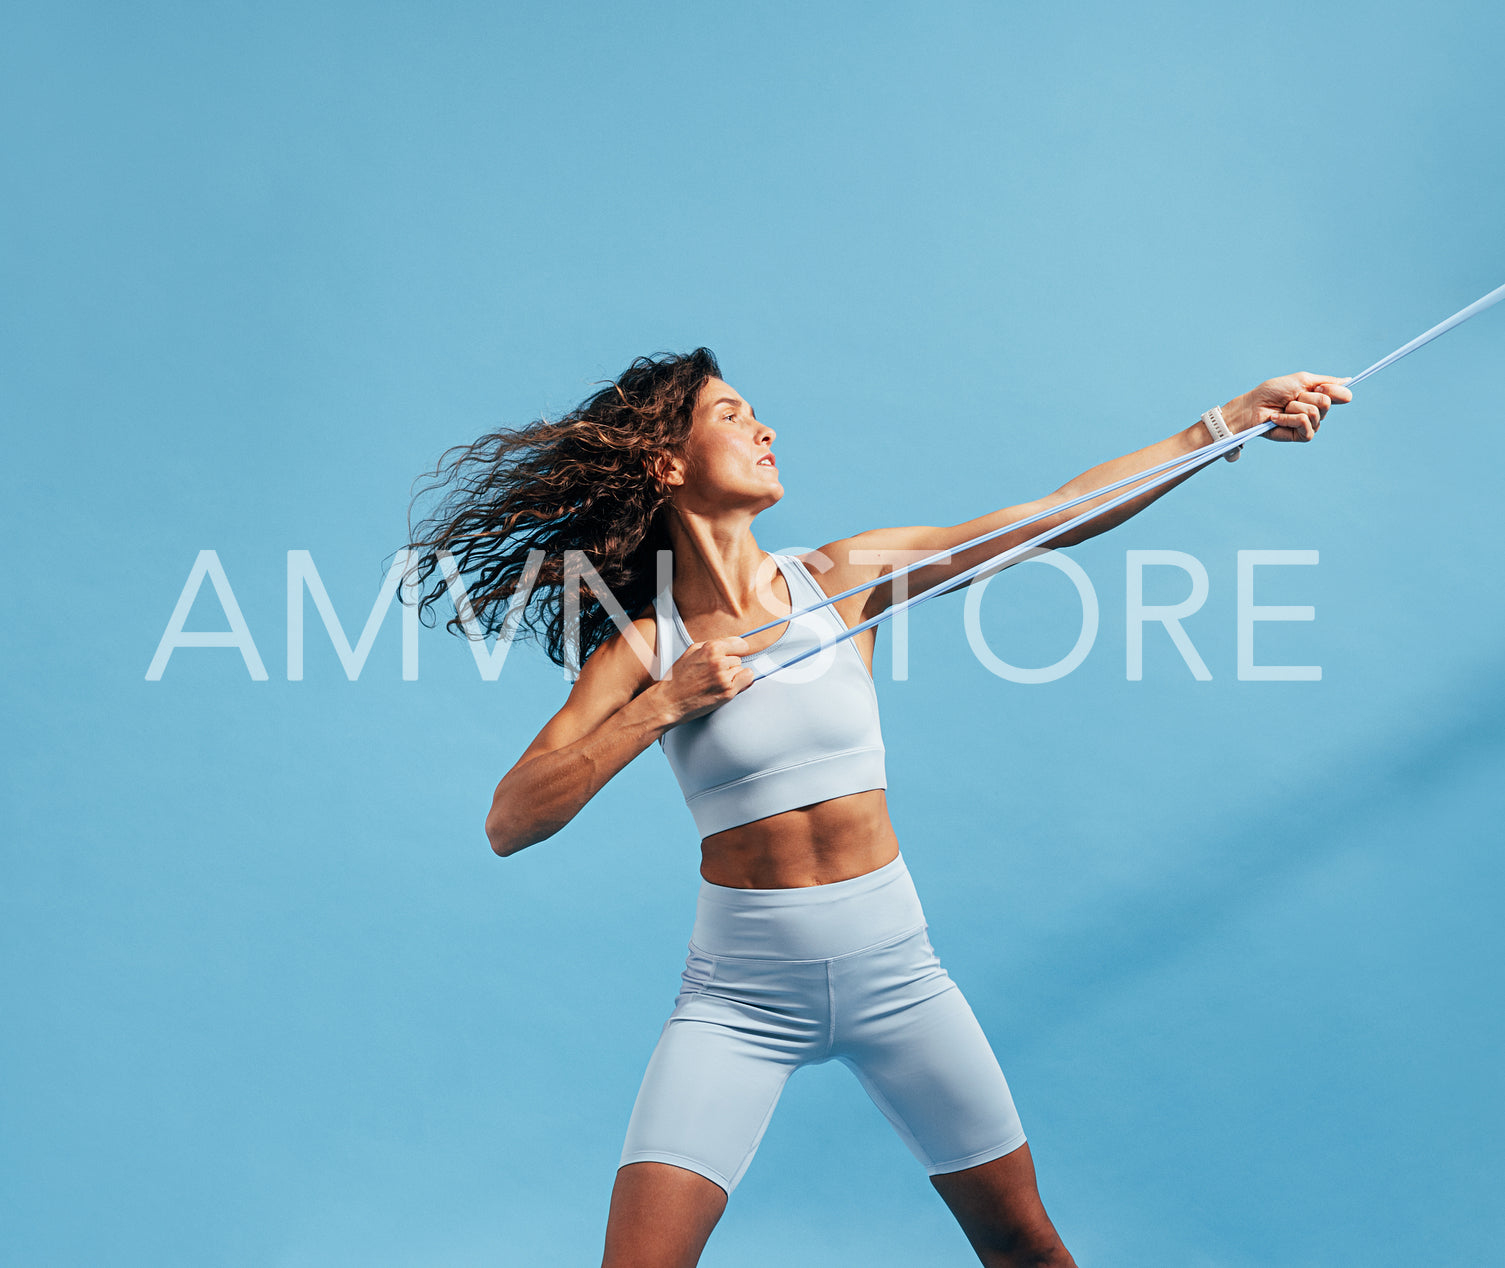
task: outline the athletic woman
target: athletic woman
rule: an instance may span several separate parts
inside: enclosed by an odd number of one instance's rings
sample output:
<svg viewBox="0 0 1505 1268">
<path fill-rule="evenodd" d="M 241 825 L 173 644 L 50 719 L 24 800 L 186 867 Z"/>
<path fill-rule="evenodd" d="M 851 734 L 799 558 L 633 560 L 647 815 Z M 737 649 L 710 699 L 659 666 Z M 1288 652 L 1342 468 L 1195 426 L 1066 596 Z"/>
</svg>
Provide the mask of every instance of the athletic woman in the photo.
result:
<svg viewBox="0 0 1505 1268">
<path fill-rule="evenodd" d="M 964 996 L 937 960 L 885 803 L 886 773 L 872 669 L 876 628 L 779 672 L 757 675 L 885 610 L 894 600 L 892 552 L 939 553 L 1214 442 L 1209 428 L 1240 432 L 1273 418 L 1272 440 L 1310 441 L 1331 404 L 1352 399 L 1337 377 L 1300 373 L 1269 380 L 1159 443 L 1097 465 L 1047 496 L 948 527 L 874 527 L 801 556 L 765 553 L 751 531 L 756 516 L 784 496 L 770 428 L 722 375 L 706 350 L 642 359 L 564 418 L 485 436 L 436 469 L 448 497 L 415 537 L 423 610 L 464 579 L 452 627 L 500 631 L 507 616 L 544 636 L 551 659 L 579 670 L 568 698 L 497 786 L 485 827 L 494 852 L 507 857 L 556 833 L 624 766 L 656 741 L 664 747 L 702 836 L 701 890 L 679 996 L 652 1055 L 632 1114 L 610 1204 L 603 1268 L 693 1266 L 753 1155 L 789 1074 L 801 1065 L 835 1059 L 848 1065 L 922 1165 L 985 1265 L 1074 1263 L 1041 1204 L 1029 1149 L 1003 1073 Z M 1098 503 L 1094 501 L 916 569 L 906 587 L 917 594 Z M 1053 545 L 1072 545 L 1128 519 L 1191 471 L 1061 536 Z M 868 589 L 791 621 L 791 614 L 858 585 Z M 612 597 L 613 614 L 592 587 L 599 580 Z"/>
</svg>

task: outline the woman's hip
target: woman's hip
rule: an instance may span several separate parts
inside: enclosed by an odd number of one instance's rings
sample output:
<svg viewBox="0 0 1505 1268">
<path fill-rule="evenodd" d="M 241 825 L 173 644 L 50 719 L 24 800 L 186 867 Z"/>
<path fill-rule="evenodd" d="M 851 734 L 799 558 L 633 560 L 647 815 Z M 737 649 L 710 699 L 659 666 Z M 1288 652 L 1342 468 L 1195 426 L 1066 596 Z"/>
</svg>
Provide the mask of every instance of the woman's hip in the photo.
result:
<svg viewBox="0 0 1505 1268">
<path fill-rule="evenodd" d="M 801 962 L 833 960 L 895 941 L 926 927 L 925 914 L 901 853 L 886 865 L 860 876 L 824 885 L 776 889 L 742 889 L 701 882 L 690 951 L 714 959 Z"/>
</svg>

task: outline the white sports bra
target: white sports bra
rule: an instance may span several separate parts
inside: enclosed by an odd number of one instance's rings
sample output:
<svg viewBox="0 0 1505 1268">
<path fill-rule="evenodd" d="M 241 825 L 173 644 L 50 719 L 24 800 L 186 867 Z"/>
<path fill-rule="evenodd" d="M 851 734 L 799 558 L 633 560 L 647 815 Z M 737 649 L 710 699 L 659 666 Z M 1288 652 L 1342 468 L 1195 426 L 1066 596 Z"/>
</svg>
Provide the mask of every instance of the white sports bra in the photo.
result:
<svg viewBox="0 0 1505 1268">
<path fill-rule="evenodd" d="M 886 788 L 885 758 L 874 682 L 856 646 L 847 639 L 785 670 L 770 673 L 706 715 L 673 726 L 660 740 L 702 837 L 791 809 L 866 790 Z M 834 608 L 826 606 L 791 620 L 776 642 L 742 663 L 763 670 L 849 630 Z M 674 604 L 671 584 L 654 599 L 659 678 L 693 642 Z M 788 583 L 793 612 L 828 598 L 796 555 L 771 555 Z"/>
</svg>

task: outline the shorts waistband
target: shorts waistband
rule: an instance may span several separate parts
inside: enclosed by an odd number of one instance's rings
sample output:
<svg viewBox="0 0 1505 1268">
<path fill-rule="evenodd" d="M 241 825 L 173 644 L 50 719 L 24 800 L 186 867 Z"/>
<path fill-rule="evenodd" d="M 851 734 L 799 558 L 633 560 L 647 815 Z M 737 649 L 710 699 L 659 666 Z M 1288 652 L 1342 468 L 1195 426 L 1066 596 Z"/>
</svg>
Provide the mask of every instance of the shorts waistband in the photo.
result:
<svg viewBox="0 0 1505 1268">
<path fill-rule="evenodd" d="M 863 875 L 823 885 L 770 889 L 742 889 L 701 882 L 691 945 L 710 955 L 732 958 L 797 960 L 831 959 L 884 943 L 925 926 L 925 916 L 902 854 L 884 866 Z"/>
</svg>

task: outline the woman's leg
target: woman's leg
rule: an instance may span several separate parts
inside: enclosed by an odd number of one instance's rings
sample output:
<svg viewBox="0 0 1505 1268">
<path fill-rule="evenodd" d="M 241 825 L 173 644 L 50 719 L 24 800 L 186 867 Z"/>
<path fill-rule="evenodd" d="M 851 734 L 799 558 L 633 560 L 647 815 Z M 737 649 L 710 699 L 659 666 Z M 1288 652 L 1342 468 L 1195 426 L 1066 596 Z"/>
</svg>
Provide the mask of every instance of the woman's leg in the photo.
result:
<svg viewBox="0 0 1505 1268">
<path fill-rule="evenodd" d="M 832 961 L 838 1058 L 848 1064 L 928 1173 L 985 1265 L 1071 1265 L 1072 1261 L 1046 1215 L 1036 1189 L 1033 1164 L 1006 1080 L 968 1001 L 939 962 L 924 930 L 895 943 Z"/>
<path fill-rule="evenodd" d="M 1067 1251 L 1045 1211 L 1037 1190 L 1035 1172 L 1028 1144 L 979 1166 L 931 1176 L 931 1182 L 946 1203 L 986 1268 L 1001 1268 L 1026 1265 L 1074 1268 L 1075 1261 Z"/>
<path fill-rule="evenodd" d="M 728 1194 L 719 1185 L 693 1171 L 660 1162 L 634 1162 L 618 1168 L 611 1201 L 602 1268 L 695 1268 L 710 1234 L 725 1209 Z"/>
<path fill-rule="evenodd" d="M 825 974 L 821 964 L 715 963 L 692 952 L 684 988 L 651 1056 L 629 1122 L 611 1203 L 604 1260 L 605 1268 L 678 1268 L 696 1263 L 727 1202 L 754 1155 L 790 1074 L 816 1048 L 826 1032 L 821 1017 L 812 1015 L 808 1001 L 825 1004 Z"/>
</svg>

